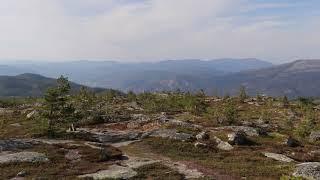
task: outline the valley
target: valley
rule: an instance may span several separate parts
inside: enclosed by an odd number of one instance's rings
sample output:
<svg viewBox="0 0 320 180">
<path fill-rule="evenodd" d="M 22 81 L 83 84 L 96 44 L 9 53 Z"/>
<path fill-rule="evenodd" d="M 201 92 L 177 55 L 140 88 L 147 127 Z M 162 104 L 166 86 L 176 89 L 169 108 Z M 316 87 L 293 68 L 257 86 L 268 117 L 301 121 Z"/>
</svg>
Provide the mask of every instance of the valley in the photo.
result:
<svg viewBox="0 0 320 180">
<path fill-rule="evenodd" d="M 38 87 L 31 88 L 21 84 L 12 73 L 16 72 L 19 78 L 19 73 L 36 74 L 47 77 L 56 78 L 63 75 L 69 78 L 74 84 L 78 84 L 102 90 L 103 88 L 120 90 L 125 92 L 132 91 L 137 93 L 148 92 L 174 91 L 178 90 L 186 92 L 196 92 L 202 89 L 209 95 L 216 95 L 223 96 L 227 94 L 235 95 L 240 87 L 244 86 L 250 95 L 264 94 L 270 96 L 286 96 L 290 98 L 307 97 L 316 97 L 320 96 L 318 89 L 320 88 L 320 60 L 300 60 L 289 63 L 278 65 L 273 65 L 267 62 L 255 59 L 223 59 L 219 60 L 206 61 L 196 60 L 188 60 L 164 61 L 153 63 L 121 63 L 109 61 L 96 62 L 86 61 L 79 61 L 59 63 L 41 63 L 35 64 L 29 63 L 15 63 L 7 65 L 0 70 L 0 75 L 5 75 L 0 80 L 4 81 L 2 88 L 4 92 L 9 91 L 13 93 L 9 94 L 4 94 L 1 96 L 22 96 L 43 94 L 46 88 Z M 21 89 L 29 91 L 36 91 L 23 94 L 15 93 L 14 87 L 6 86 L 8 81 L 16 83 Z M 41 84 L 52 84 L 52 80 L 44 79 Z M 35 82 L 27 82 L 31 85 Z M 22 70 L 17 72 L 18 69 Z"/>
</svg>

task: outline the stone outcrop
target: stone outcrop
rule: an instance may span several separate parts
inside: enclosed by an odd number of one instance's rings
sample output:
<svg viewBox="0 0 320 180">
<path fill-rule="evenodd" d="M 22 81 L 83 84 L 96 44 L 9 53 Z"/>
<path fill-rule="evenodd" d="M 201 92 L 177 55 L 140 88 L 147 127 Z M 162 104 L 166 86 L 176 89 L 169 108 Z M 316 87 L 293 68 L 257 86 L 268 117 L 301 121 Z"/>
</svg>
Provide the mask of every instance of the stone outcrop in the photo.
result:
<svg viewBox="0 0 320 180">
<path fill-rule="evenodd" d="M 196 135 L 196 139 L 199 140 L 208 140 L 210 138 L 208 133 L 205 131 L 204 131 L 200 132 L 200 133 Z"/>
<path fill-rule="evenodd" d="M 320 131 L 315 131 L 311 132 L 311 133 L 309 137 L 310 141 L 313 142 L 319 142 L 320 140 Z"/>
<path fill-rule="evenodd" d="M 229 133 L 228 136 L 228 143 L 232 145 L 248 145 L 252 143 L 247 139 L 247 138 L 245 133 L 241 131 L 239 131 L 237 132 Z"/>
<path fill-rule="evenodd" d="M 188 128 L 197 130 L 199 129 L 203 129 L 203 127 L 199 125 L 194 124 L 187 122 L 182 121 L 174 119 L 170 119 L 172 120 L 167 120 L 165 123 L 169 125 L 182 127 L 184 128 Z"/>
<path fill-rule="evenodd" d="M 96 180 L 109 179 L 128 179 L 133 177 L 137 175 L 137 172 L 132 169 L 132 168 L 120 166 L 118 165 L 112 165 L 106 170 L 102 170 L 95 173 L 82 175 L 77 177 L 84 179 L 88 179 L 88 178 Z"/>
<path fill-rule="evenodd" d="M 285 139 L 284 144 L 289 147 L 296 147 L 301 146 L 300 142 L 297 140 L 291 137 L 289 137 Z"/>
<path fill-rule="evenodd" d="M 32 111 L 26 115 L 27 120 L 28 119 L 31 119 L 39 115 L 39 112 L 35 110 Z"/>
<path fill-rule="evenodd" d="M 199 142 L 195 142 L 194 146 L 197 148 L 203 148 L 207 147 L 207 144 Z"/>
<path fill-rule="evenodd" d="M 96 129 L 90 129 L 82 128 L 78 128 L 77 131 L 73 131 L 68 133 L 73 136 L 74 136 L 74 138 L 82 139 L 84 140 L 97 142 L 106 143 L 111 143 L 128 141 L 137 140 L 141 135 L 141 133 L 133 131 L 127 132 L 129 131 L 114 131 L 110 130 L 104 131 L 100 131 Z"/>
<path fill-rule="evenodd" d="M 193 139 L 194 138 L 193 135 L 185 133 L 178 133 L 177 130 L 173 129 L 160 129 L 145 133 L 141 136 L 144 138 L 149 137 L 158 137 L 171 139 L 183 141 L 188 141 Z"/>
<path fill-rule="evenodd" d="M 293 176 L 307 178 L 305 179 L 310 179 L 319 180 L 320 178 L 320 162 L 305 162 L 307 163 L 302 163 L 297 165 L 296 168 L 295 173 L 294 171 Z"/>
<path fill-rule="evenodd" d="M 107 170 L 102 170 L 95 173 L 78 176 L 80 178 L 85 178 L 83 179 L 89 178 L 98 180 L 103 179 L 128 179 L 133 177 L 137 175 L 137 173 L 134 169 L 147 165 L 153 164 L 158 162 L 160 161 L 157 161 L 145 158 L 129 157 L 127 158 L 130 158 L 119 165 L 114 165 L 110 166 Z"/>
<path fill-rule="evenodd" d="M 18 152 L 20 153 L 16 153 L 10 154 L 0 155 L 0 164 L 18 163 L 22 163 L 24 162 L 31 163 L 42 162 L 46 162 L 50 160 L 44 155 L 44 154 L 36 152 Z"/>
<path fill-rule="evenodd" d="M 261 130 L 252 127 L 246 126 L 226 126 L 222 127 L 214 128 L 214 130 L 229 130 L 235 132 L 241 131 L 245 133 L 246 135 L 251 137 L 252 136 L 258 136 L 263 134 L 263 133 L 259 131 Z"/>
<path fill-rule="evenodd" d="M 234 149 L 232 145 L 231 145 L 227 142 L 223 141 L 219 138 L 217 137 L 213 137 L 213 138 L 215 141 L 217 145 L 216 146 L 218 149 L 226 151 L 229 151 Z"/>
<path fill-rule="evenodd" d="M 30 140 L 24 140 L 14 139 L 10 139 L 8 140 L 0 140 L 0 152 L 3 151 L 11 151 L 21 149 L 27 149 L 32 147 L 33 145 L 32 141 Z"/>
<path fill-rule="evenodd" d="M 288 162 L 294 162 L 294 160 L 286 156 L 281 154 L 272 153 L 264 152 L 266 153 L 262 153 L 267 157 L 278 161 L 290 163 Z"/>
</svg>

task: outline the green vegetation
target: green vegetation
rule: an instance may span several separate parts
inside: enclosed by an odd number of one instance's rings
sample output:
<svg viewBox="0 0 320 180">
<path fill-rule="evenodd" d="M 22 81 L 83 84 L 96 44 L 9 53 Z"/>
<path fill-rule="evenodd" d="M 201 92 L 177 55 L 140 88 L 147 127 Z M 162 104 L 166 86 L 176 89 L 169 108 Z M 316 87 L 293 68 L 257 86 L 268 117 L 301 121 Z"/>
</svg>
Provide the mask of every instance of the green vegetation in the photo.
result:
<svg viewBox="0 0 320 180">
<path fill-rule="evenodd" d="M 246 91 L 246 90 L 244 86 L 240 86 L 239 93 L 239 98 L 240 102 L 244 102 L 244 100 L 248 97 Z"/>
<path fill-rule="evenodd" d="M 285 108 L 289 107 L 289 101 L 287 97 L 288 96 L 284 96 L 282 99 L 282 103 Z"/>
<path fill-rule="evenodd" d="M 195 95 L 194 95 L 190 93 L 177 93 L 163 94 L 145 93 L 139 94 L 137 97 L 137 101 L 141 104 L 142 104 L 144 109 L 150 113 L 163 112 L 168 112 L 173 113 L 182 112 L 186 111 L 196 115 L 200 115 L 205 112 L 207 105 L 204 100 L 204 96 L 201 92 Z"/>
<path fill-rule="evenodd" d="M 57 81 L 55 86 L 48 89 L 44 97 L 34 98 L 14 98 L 0 99 L 0 135 L 1 139 L 38 137 L 45 138 L 75 138 L 70 134 L 78 132 L 65 131 L 71 126 L 97 130 L 101 132 L 111 132 L 120 130 L 122 134 L 128 132 L 148 133 L 158 129 L 175 130 L 180 135 L 184 133 L 193 137 L 185 141 L 172 140 L 164 138 L 149 137 L 121 149 L 130 156 L 139 157 L 148 157 L 162 160 L 168 158 L 174 162 L 183 162 L 192 167 L 196 167 L 210 175 L 226 175 L 236 179 L 243 177 L 250 179 L 299 179 L 291 176 L 295 163 L 281 163 L 265 157 L 262 152 L 272 152 L 286 155 L 300 162 L 319 161 L 318 154 L 311 153 L 319 148 L 317 143 L 309 142 L 308 139 L 311 132 L 320 129 L 320 114 L 313 99 L 303 98 L 292 100 L 284 96 L 275 98 L 259 95 L 255 98 L 248 97 L 244 87 L 240 88 L 239 96 L 217 97 L 208 96 L 202 91 L 192 93 L 179 91 L 171 92 L 156 92 L 135 93 L 131 91 L 125 93 L 115 90 L 108 90 L 97 94 L 91 89 L 83 87 L 77 93 L 73 93 L 72 86 L 66 77 L 61 76 Z M 0 174 L 0 178 L 12 178 L 17 173 L 14 168 L 25 169 L 32 174 L 28 178 L 39 177 L 43 170 L 43 176 L 49 178 L 66 176 L 71 179 L 84 172 L 89 173 L 102 169 L 113 163 L 113 159 L 109 156 L 110 152 L 104 149 L 75 146 L 71 144 L 72 147 L 61 145 L 46 145 L 42 147 L 38 146 L 31 150 L 48 154 L 53 164 L 44 163 L 32 166 L 25 164 L 2 166 L 4 174 Z M 221 126 L 247 126 L 261 132 L 266 131 L 267 133 L 261 136 L 245 137 L 253 144 L 247 145 L 233 145 L 233 150 L 228 151 L 220 150 L 214 137 L 218 137 L 223 141 L 228 141 L 228 134 L 233 130 Z M 131 179 L 184 179 L 183 175 L 172 169 L 160 163 L 156 163 L 135 169 L 139 174 Z M 69 150 L 80 150 L 82 160 L 78 163 L 72 164 L 64 159 Z M 282 143 L 289 137 L 296 139 L 303 145 L 298 147 L 290 147 Z M 197 140 L 195 136 L 201 132 L 205 132 L 209 137 Z M 196 142 L 205 144 L 197 146 Z M 80 142 L 80 138 L 74 141 Z"/>
<path fill-rule="evenodd" d="M 58 124 L 65 124 L 72 123 L 74 120 L 74 108 L 72 103 L 69 103 L 70 93 L 71 88 L 69 83 L 67 79 L 62 76 L 57 80 L 58 85 L 57 87 L 48 89 L 45 95 L 45 100 L 44 111 L 42 111 L 42 115 L 41 118 L 43 118 L 47 119 L 48 123 L 48 133 L 50 134 L 54 133 L 55 129 L 56 129 Z"/>
<path fill-rule="evenodd" d="M 216 107 L 212 107 L 208 108 L 206 116 L 209 120 L 210 119 L 214 121 L 214 123 L 222 125 L 229 125 L 236 124 L 239 116 L 238 115 L 238 111 L 234 103 L 235 102 L 229 101 L 228 102 L 220 106 Z"/>
<path fill-rule="evenodd" d="M 299 123 L 295 131 L 296 134 L 301 138 L 305 138 L 310 135 L 311 131 L 315 129 L 317 124 L 316 121 L 316 113 L 311 109 L 307 110 L 306 111 L 303 120 Z"/>
</svg>

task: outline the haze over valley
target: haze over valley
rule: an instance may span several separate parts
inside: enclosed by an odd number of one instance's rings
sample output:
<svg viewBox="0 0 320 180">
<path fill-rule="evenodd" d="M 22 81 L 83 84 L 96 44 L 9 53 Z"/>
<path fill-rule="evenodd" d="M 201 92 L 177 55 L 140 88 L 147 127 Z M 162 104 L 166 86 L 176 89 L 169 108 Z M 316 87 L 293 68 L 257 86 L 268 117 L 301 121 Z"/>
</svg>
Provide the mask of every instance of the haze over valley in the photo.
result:
<svg viewBox="0 0 320 180">
<path fill-rule="evenodd" d="M 83 61 L 61 62 L 42 62 L 38 63 L 30 62 L 19 62 L 0 65 L 0 75 L 7 76 L 14 76 L 27 73 L 37 74 L 45 77 L 56 78 L 62 75 L 68 77 L 71 81 L 85 86 L 115 89 L 126 91 L 143 92 L 148 91 L 153 92 L 183 90 L 184 91 L 196 92 L 202 89 L 208 94 L 216 93 L 216 95 L 235 94 L 238 92 L 240 86 L 244 86 L 250 95 L 263 94 L 274 96 L 284 96 L 293 97 L 307 96 L 312 97 L 319 96 L 320 92 L 316 90 L 320 87 L 319 77 L 320 73 L 320 60 L 299 60 L 289 63 L 278 65 L 274 65 L 266 61 L 255 59 L 219 59 L 215 60 L 171 60 L 148 63 L 124 63 L 112 61 Z M 23 96 L 23 94 L 13 93 L 10 95 Z M 41 93 L 38 91 L 37 95 L 43 94 L 44 88 Z M 11 91 L 4 88 L 3 91 Z"/>
</svg>

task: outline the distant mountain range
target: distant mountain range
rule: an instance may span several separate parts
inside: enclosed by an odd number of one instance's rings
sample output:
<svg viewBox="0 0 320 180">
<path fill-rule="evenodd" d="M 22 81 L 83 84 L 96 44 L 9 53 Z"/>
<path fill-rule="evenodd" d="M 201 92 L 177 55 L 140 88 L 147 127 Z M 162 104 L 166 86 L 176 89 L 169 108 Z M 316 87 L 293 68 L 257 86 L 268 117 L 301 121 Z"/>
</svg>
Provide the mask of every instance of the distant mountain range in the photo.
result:
<svg viewBox="0 0 320 180">
<path fill-rule="evenodd" d="M 35 97 L 44 95 L 44 94 L 49 87 L 53 87 L 57 85 L 56 79 L 49 78 L 41 76 L 41 75 L 26 73 L 27 74 L 23 74 L 15 76 L 0 76 L 0 97 L 12 97 L 10 96 L 19 97 Z M 75 83 L 71 83 L 71 88 L 74 92 L 79 90 L 82 86 L 80 85 Z M 90 89 L 97 92 L 102 91 L 102 89 L 96 88 L 97 89 L 91 88 Z"/>
<path fill-rule="evenodd" d="M 150 63 L 122 63 L 111 61 L 85 61 L 63 62 L 47 63 L 49 62 L 25 63 L 10 63 L 0 66 L 0 75 L 16 75 L 24 73 L 29 73 L 40 74 L 48 77 L 55 78 L 61 75 L 67 76 L 71 81 L 93 87 L 113 88 L 125 90 L 130 90 L 137 83 L 141 83 L 147 86 L 150 84 L 156 84 L 161 81 L 164 85 L 166 81 L 179 80 L 183 81 L 175 86 L 172 84 L 172 89 L 181 86 L 186 81 L 219 76 L 227 74 L 246 70 L 263 68 L 272 66 L 271 63 L 255 59 L 218 59 L 209 61 L 197 60 L 172 60 Z M 197 84 L 191 86 L 197 88 Z M 189 88 L 186 84 L 185 88 Z M 144 85 L 141 85 L 142 89 Z"/>
<path fill-rule="evenodd" d="M 299 60 L 293 62 L 267 68 L 257 70 L 242 72 L 237 73 L 217 78 L 214 79 L 213 84 L 215 84 L 221 92 L 229 92 L 234 95 L 238 90 L 241 85 L 245 86 L 248 92 L 252 95 L 259 93 L 262 93 L 273 96 L 278 96 L 285 95 L 289 97 L 307 96 L 320 97 L 320 90 L 319 92 L 320 85 L 320 60 Z"/>
<path fill-rule="evenodd" d="M 110 61 L 97 62 L 95 61 L 85 61 L 63 62 L 49 63 L 45 62 L 37 63 L 11 63 L 0 65 L 0 75 L 11 75 L 9 76 L 0 76 L 0 89 L 8 93 L 2 94 L 8 97 L 18 93 L 20 88 L 28 90 L 20 95 L 33 95 L 38 94 L 54 82 L 54 79 L 47 78 L 40 81 L 30 80 L 24 81 L 20 78 L 27 75 L 14 76 L 23 73 L 34 73 L 53 78 L 57 78 L 61 75 L 65 75 L 73 82 L 93 87 L 112 88 L 126 91 L 131 90 L 136 92 L 172 90 L 195 91 L 203 89 L 208 93 L 217 93 L 222 96 L 227 93 L 232 94 L 236 94 L 240 86 L 245 86 L 249 94 L 254 95 L 261 93 L 274 96 L 279 96 L 286 95 L 290 97 L 305 96 L 320 96 L 320 64 L 320 60 L 301 60 L 290 63 L 279 65 L 273 65 L 268 62 L 256 59 L 220 59 L 211 61 L 195 60 L 172 60 L 150 63 L 122 63 Z"/>
</svg>

